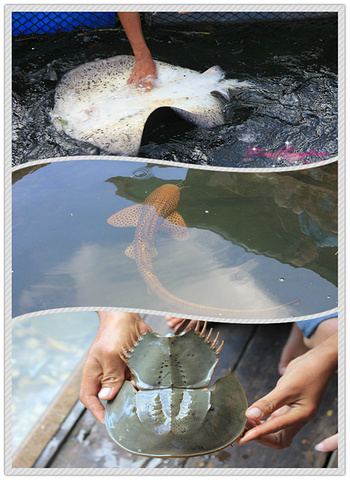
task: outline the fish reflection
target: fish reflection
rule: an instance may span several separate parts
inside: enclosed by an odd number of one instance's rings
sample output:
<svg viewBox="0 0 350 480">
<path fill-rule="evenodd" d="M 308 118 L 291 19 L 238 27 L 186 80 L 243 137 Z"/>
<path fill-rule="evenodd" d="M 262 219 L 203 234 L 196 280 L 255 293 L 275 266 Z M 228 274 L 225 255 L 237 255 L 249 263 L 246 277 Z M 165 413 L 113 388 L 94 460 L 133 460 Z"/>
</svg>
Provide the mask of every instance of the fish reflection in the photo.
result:
<svg viewBox="0 0 350 480">
<path fill-rule="evenodd" d="M 260 310 L 247 310 L 212 308 L 207 306 L 199 305 L 178 298 L 165 289 L 158 279 L 152 265 L 152 258 L 158 254 L 154 244 L 156 234 L 159 230 L 163 230 L 177 240 L 186 240 L 188 236 L 187 228 L 183 219 L 176 210 L 180 199 L 180 190 L 176 185 L 166 184 L 152 192 L 143 203 L 126 208 L 113 215 L 108 219 L 108 223 L 116 227 L 136 227 L 134 242 L 126 249 L 125 254 L 136 261 L 137 267 L 148 288 L 162 299 L 179 310 L 184 312 L 195 311 L 196 313 L 215 316 L 225 313 L 242 313 L 250 311 L 266 311 L 284 307 L 289 304 L 281 305 Z M 295 303 L 293 300 L 290 304 Z"/>
<path fill-rule="evenodd" d="M 297 172 L 226 172 L 139 163 L 150 174 L 140 178 L 135 174 L 135 162 L 81 161 L 55 162 L 32 172 L 28 167 L 21 171 L 13 190 L 13 312 L 15 316 L 38 310 L 81 306 L 94 308 L 98 306 L 150 310 L 175 313 L 208 316 L 199 306 L 209 305 L 216 319 L 222 313 L 222 318 L 277 318 L 323 312 L 337 306 L 337 173 L 335 164 Z M 181 201 L 171 207 L 169 195 L 161 201 L 158 193 L 146 205 L 145 198 L 164 184 L 181 185 Z M 107 221 L 111 214 L 128 206 L 126 219 L 136 230 L 111 228 Z M 300 298 L 300 304 L 267 310 Z M 162 216 L 155 215 L 158 207 L 164 208 Z M 131 243 L 128 257 L 123 251 Z M 134 237 L 142 240 L 135 248 Z M 143 274 L 134 268 L 143 265 Z M 186 241 L 172 241 L 176 236 L 183 240 L 188 237 Z M 172 239 L 162 233 L 173 232 Z M 220 312 L 214 306 L 228 310 L 224 313 Z M 142 247 L 148 257 L 142 258 Z M 168 294 L 176 298 L 172 304 Z"/>
</svg>

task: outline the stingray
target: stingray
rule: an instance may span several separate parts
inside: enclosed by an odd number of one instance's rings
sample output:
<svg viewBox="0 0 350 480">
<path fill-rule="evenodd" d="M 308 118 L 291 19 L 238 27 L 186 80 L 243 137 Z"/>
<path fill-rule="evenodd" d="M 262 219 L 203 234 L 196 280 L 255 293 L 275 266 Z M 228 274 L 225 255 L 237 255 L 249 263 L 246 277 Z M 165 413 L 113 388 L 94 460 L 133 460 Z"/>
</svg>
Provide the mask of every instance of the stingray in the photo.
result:
<svg viewBox="0 0 350 480">
<path fill-rule="evenodd" d="M 55 91 L 55 105 L 50 117 L 58 130 L 62 130 L 71 137 L 77 140 L 88 142 L 111 154 L 134 156 L 138 154 L 146 121 L 154 111 L 163 107 L 169 107 L 184 119 L 200 127 L 210 128 L 224 124 L 223 103 L 230 101 L 230 91 L 240 86 L 250 86 L 249 82 L 239 82 L 235 80 L 225 80 L 223 71 L 217 65 L 202 73 L 185 68 L 178 67 L 156 60 L 157 76 L 154 88 L 149 91 L 126 84 L 134 65 L 134 56 L 118 56 L 84 64 L 66 73 L 62 78 Z"/>
</svg>

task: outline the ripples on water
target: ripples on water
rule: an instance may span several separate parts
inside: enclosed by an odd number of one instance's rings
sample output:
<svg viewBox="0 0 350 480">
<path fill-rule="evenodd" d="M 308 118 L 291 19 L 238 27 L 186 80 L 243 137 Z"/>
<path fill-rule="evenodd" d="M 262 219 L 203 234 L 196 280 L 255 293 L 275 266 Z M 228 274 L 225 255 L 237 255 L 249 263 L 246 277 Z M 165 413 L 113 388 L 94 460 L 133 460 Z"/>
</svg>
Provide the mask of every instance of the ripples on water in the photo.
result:
<svg viewBox="0 0 350 480">
<path fill-rule="evenodd" d="M 144 138 L 139 156 L 197 164 L 247 167 L 282 166 L 319 160 L 337 155 L 337 28 L 335 16 L 323 20 L 298 22 L 234 25 L 228 30 L 221 27 L 219 32 L 211 27 L 199 32 L 187 32 L 171 30 L 157 26 L 145 31 L 145 37 L 155 59 L 202 71 L 218 63 L 226 72 L 226 77 L 250 81 L 256 86 L 252 89 L 234 93 L 232 101 L 225 106 L 226 124 L 210 130 L 201 129 L 174 118 L 163 121 Z M 90 33 L 65 33 L 46 36 L 16 39 L 13 45 L 13 164 L 59 156 L 105 154 L 94 146 L 74 140 L 62 133 L 58 133 L 50 122 L 49 113 L 53 106 L 55 87 L 64 73 L 74 67 L 92 60 L 132 52 L 123 33 L 98 31 Z M 288 148 L 300 153 L 313 152 L 320 155 L 303 159 L 278 155 L 281 148 Z M 247 157 L 247 150 L 251 147 L 257 148 L 256 154 Z"/>
<path fill-rule="evenodd" d="M 31 430 L 39 418 L 67 380 L 75 367 L 86 352 L 94 337 L 98 326 L 98 319 L 95 312 L 72 312 L 63 314 L 53 314 L 18 320 L 14 324 L 12 342 L 12 445 L 15 450 Z"/>
<path fill-rule="evenodd" d="M 290 316 L 310 315 L 337 307 L 337 162 L 298 171 L 254 173 L 212 171 L 205 169 L 184 168 L 132 161 L 109 161 L 96 158 L 88 160 L 59 162 L 16 170 L 13 175 L 13 315 L 21 315 L 35 311 L 66 307 L 81 307 L 97 305 L 165 311 L 182 308 L 154 295 L 150 295 L 144 280 L 137 269 L 136 262 L 125 255 L 125 250 L 135 239 L 135 228 L 113 228 L 106 220 L 116 212 L 144 201 L 149 194 L 161 185 L 173 183 L 182 187 L 178 210 L 189 229 L 189 238 L 184 242 L 178 242 L 158 231 L 154 239 L 158 254 L 151 262 L 156 275 L 167 290 L 177 297 L 194 303 L 246 311 L 233 314 L 237 318 L 256 318 L 258 309 L 260 318 L 280 318 Z M 298 303 L 282 314 L 280 309 L 264 311 L 260 309 L 292 302 L 298 299 Z M 174 310 L 178 313 L 198 314 L 195 308 L 186 312 Z"/>
</svg>

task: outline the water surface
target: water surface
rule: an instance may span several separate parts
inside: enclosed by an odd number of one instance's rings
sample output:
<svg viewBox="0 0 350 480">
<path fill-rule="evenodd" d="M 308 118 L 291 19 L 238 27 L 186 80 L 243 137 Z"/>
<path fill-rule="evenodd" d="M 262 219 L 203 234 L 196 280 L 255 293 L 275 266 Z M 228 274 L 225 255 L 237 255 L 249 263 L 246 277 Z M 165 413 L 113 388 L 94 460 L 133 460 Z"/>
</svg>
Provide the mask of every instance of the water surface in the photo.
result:
<svg viewBox="0 0 350 480">
<path fill-rule="evenodd" d="M 53 314 L 18 320 L 14 323 L 12 331 L 12 442 L 13 450 L 16 450 L 32 429 L 49 404 L 56 396 L 90 346 L 97 331 L 98 323 L 98 318 L 95 312 L 70 312 L 62 314 Z"/>
<path fill-rule="evenodd" d="M 230 318 L 279 318 L 309 315 L 337 308 L 337 164 L 286 173 L 219 172 L 127 161 L 79 160 L 18 169 L 13 176 L 13 316 L 40 310 L 70 307 L 116 307 L 198 315 L 195 308 L 182 311 L 148 291 L 134 260 L 125 255 L 125 249 L 133 242 L 135 227 L 116 228 L 106 223 L 109 217 L 123 208 L 140 203 L 156 188 L 168 182 L 181 186 L 181 197 L 178 209 L 189 229 L 189 240 L 180 243 L 160 231 L 155 240 L 158 255 L 151 260 L 156 274 L 165 289 L 181 299 L 204 306 L 249 311 L 226 315 Z M 294 302 L 283 308 L 274 307 Z"/>
</svg>

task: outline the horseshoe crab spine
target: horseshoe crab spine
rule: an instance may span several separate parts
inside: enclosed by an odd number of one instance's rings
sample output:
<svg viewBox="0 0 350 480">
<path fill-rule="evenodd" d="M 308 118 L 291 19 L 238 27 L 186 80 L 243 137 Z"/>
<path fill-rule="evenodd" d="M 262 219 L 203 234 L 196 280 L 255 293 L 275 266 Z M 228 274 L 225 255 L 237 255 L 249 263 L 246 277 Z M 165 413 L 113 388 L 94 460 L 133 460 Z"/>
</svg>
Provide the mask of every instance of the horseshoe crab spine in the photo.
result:
<svg viewBox="0 0 350 480">
<path fill-rule="evenodd" d="M 126 347 L 122 345 L 121 350 L 122 348 L 122 353 L 119 354 L 120 358 L 126 363 L 128 363 L 128 359 L 130 355 L 134 350 L 134 349 L 139 343 L 142 338 L 145 334 L 146 332 L 143 334 L 140 333 L 137 327 L 137 324 L 135 324 L 135 329 L 137 337 L 138 338 L 135 338 L 132 329 L 130 329 L 130 334 L 133 341 L 133 345 L 132 346 L 127 342 L 129 341 L 125 340 L 126 345 L 127 349 Z"/>
<path fill-rule="evenodd" d="M 210 341 L 212 336 L 213 328 L 211 328 L 209 332 L 205 338 L 205 334 L 208 321 L 205 321 L 201 331 L 200 330 L 200 326 L 201 322 L 197 321 L 194 332 L 202 338 L 204 338 L 204 340 L 214 351 L 218 356 L 221 351 L 224 344 L 224 339 L 218 348 L 216 348 L 219 338 L 220 332 L 218 332 L 213 342 Z M 135 338 L 132 330 L 130 328 L 130 334 L 133 341 L 133 345 L 129 344 L 128 340 L 125 340 L 126 346 L 122 346 L 122 353 L 119 354 L 120 358 L 127 364 L 128 363 L 128 359 L 133 352 L 135 347 L 137 346 L 146 332 L 142 335 L 139 331 L 135 323 L 135 329 L 137 338 Z"/>
</svg>

